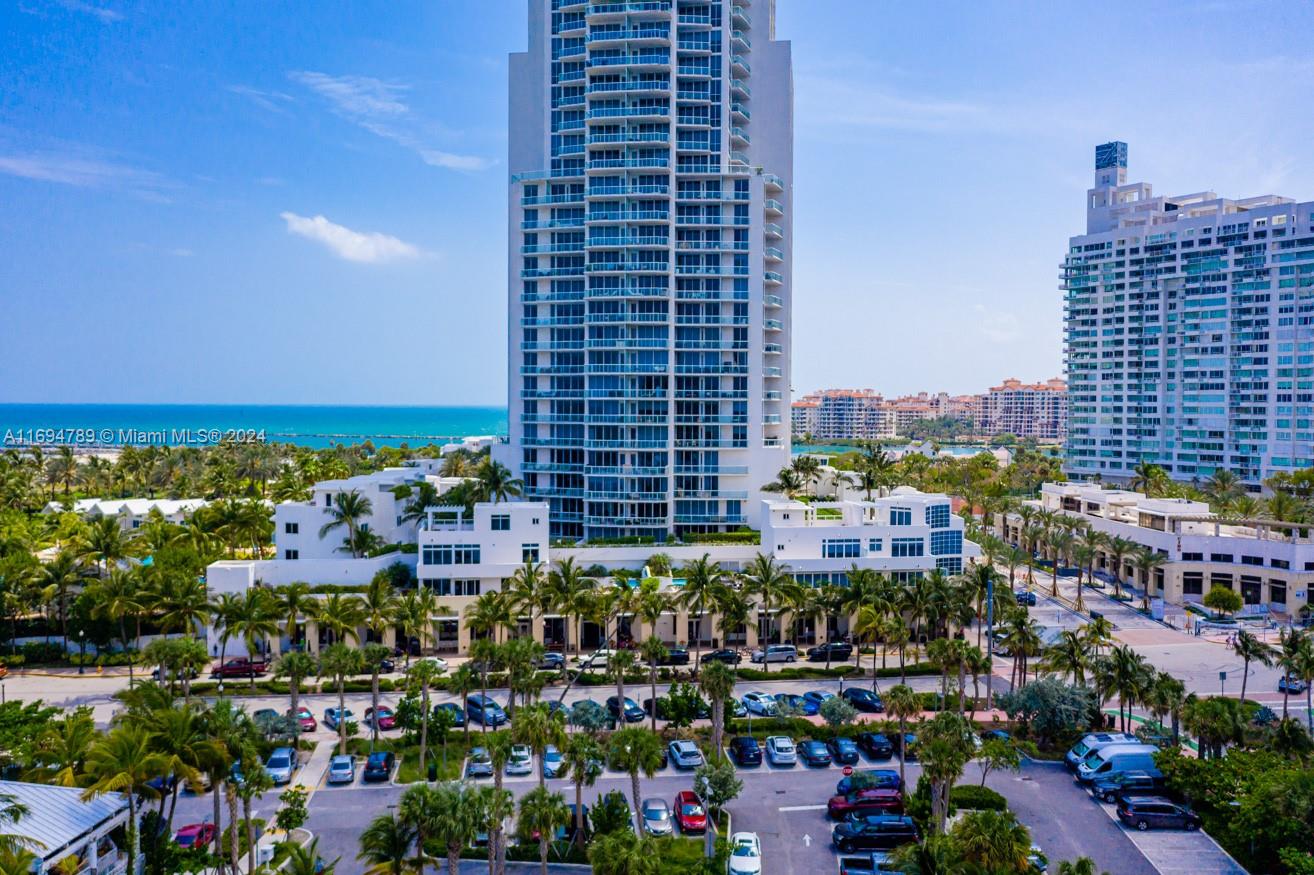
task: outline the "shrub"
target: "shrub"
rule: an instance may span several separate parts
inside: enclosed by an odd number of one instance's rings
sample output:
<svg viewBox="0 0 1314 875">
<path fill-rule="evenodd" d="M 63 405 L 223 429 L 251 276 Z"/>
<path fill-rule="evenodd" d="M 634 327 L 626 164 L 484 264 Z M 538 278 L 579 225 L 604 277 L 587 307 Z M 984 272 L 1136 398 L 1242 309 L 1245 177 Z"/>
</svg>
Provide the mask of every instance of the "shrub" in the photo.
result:
<svg viewBox="0 0 1314 875">
<path fill-rule="evenodd" d="M 972 784 L 961 784 L 953 787 L 950 793 L 950 803 L 954 808 L 972 810 L 988 810 L 1003 811 L 1007 809 L 1007 801 L 1002 795 L 990 788 Z"/>
</svg>

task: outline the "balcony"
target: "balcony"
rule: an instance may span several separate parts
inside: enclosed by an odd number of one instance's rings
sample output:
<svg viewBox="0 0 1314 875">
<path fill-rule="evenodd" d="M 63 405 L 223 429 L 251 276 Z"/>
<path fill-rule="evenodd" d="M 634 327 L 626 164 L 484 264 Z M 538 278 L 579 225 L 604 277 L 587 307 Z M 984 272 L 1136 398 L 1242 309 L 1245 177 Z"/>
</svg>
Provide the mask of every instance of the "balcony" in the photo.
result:
<svg viewBox="0 0 1314 875">
<path fill-rule="evenodd" d="M 620 133 L 596 134 L 590 134 L 587 139 L 588 145 L 637 143 L 666 143 L 670 140 L 667 132 L 622 132 Z"/>
<path fill-rule="evenodd" d="M 521 317 L 520 324 L 524 327 L 545 327 L 568 326 L 578 326 L 582 324 L 582 316 L 559 316 L 557 317 Z"/>
<path fill-rule="evenodd" d="M 581 447 L 585 444 L 583 438 L 575 437 L 524 437 L 521 441 L 524 446 L 539 446 L 546 447 L 550 446 L 573 447 Z"/>
<path fill-rule="evenodd" d="M 634 210 L 630 211 L 595 211 L 588 214 L 585 221 L 588 223 L 607 222 L 667 221 L 670 212 L 662 210 Z"/>
<path fill-rule="evenodd" d="M 778 175 L 768 173 L 763 175 L 764 186 L 770 190 L 783 191 L 784 186 L 783 181 Z"/>
<path fill-rule="evenodd" d="M 583 177 L 582 169 L 564 169 L 562 170 L 540 170 L 528 171 L 512 175 L 512 183 L 558 179 L 569 179 Z"/>
<path fill-rule="evenodd" d="M 665 492 L 638 492 L 616 491 L 585 491 L 584 498 L 589 500 L 614 501 L 657 502 L 665 501 L 668 497 Z"/>
<path fill-rule="evenodd" d="M 543 220 L 525 220 L 521 222 L 521 228 L 525 230 L 538 230 L 560 228 L 581 228 L 584 224 L 584 219 L 582 216 L 565 219 Z"/>
<path fill-rule="evenodd" d="M 696 315 L 683 315 L 676 317 L 676 323 L 680 325 L 741 326 L 750 324 L 747 316 Z"/>
<path fill-rule="evenodd" d="M 669 159 L 664 157 L 655 158 L 631 158 L 593 159 L 588 162 L 588 170 L 636 169 L 665 168 L 669 167 Z"/>
<path fill-rule="evenodd" d="M 768 414 L 763 416 L 762 423 L 764 425 L 777 425 L 781 424 L 781 416 L 778 414 Z"/>
<path fill-rule="evenodd" d="M 691 490 L 675 489 L 675 495 L 676 499 L 704 499 L 727 500 L 746 500 L 748 496 L 747 491 L 723 490 Z"/>
<path fill-rule="evenodd" d="M 739 79 L 731 79 L 731 88 L 732 94 L 738 95 L 746 100 L 751 98 L 751 90 L 743 80 Z"/>
<path fill-rule="evenodd" d="M 584 341 L 580 340 L 562 341 L 523 341 L 520 345 L 520 349 L 525 352 L 564 351 L 579 351 L 584 349 Z"/>
<path fill-rule="evenodd" d="M 769 215 L 782 215 L 784 211 L 783 203 L 776 199 L 769 198 L 764 201 L 764 210 Z"/>
<path fill-rule="evenodd" d="M 597 527 L 634 528 L 665 528 L 668 522 L 662 517 L 624 517 L 587 515 L 585 520 L 587 525 Z"/>
<path fill-rule="evenodd" d="M 747 424 L 747 414 L 727 414 L 725 415 L 677 415 L 675 419 L 676 425 L 698 425 L 702 424 L 713 425 L 740 425 Z"/>
<path fill-rule="evenodd" d="M 766 260 L 780 262 L 778 261 L 783 261 L 783 251 L 776 247 L 766 247 L 764 250 L 764 256 Z"/>
<path fill-rule="evenodd" d="M 586 113 L 586 119 L 591 120 L 618 118 L 660 118 L 669 116 L 669 106 L 648 105 L 647 106 L 606 107 L 591 109 Z"/>
<path fill-rule="evenodd" d="M 631 0 L 631 2 L 614 2 L 590 3 L 586 14 L 590 17 L 651 12 L 670 12 L 672 3 L 668 0 Z"/>
<path fill-rule="evenodd" d="M 605 363 L 601 364 L 589 364 L 586 371 L 590 374 L 616 374 L 620 375 L 633 374 L 664 374 L 668 372 L 668 366 L 664 364 L 614 363 Z M 584 366 L 578 366 L 582 370 Z"/>
<path fill-rule="evenodd" d="M 668 67 L 670 62 L 669 52 L 641 52 L 617 55 L 605 55 L 590 57 L 586 65 L 591 69 L 598 69 L 612 67 Z"/>
<path fill-rule="evenodd" d="M 780 448 L 784 445 L 781 438 L 773 437 L 769 437 L 763 439 L 763 448 Z"/>
<path fill-rule="evenodd" d="M 680 39 L 677 44 L 677 49 L 681 52 L 686 53 L 697 52 L 710 54 L 712 47 L 709 40 L 694 40 Z"/>
<path fill-rule="evenodd" d="M 636 184 L 627 186 L 596 186 L 589 189 L 586 198 L 601 198 L 610 197 L 668 195 L 669 186 L 665 184 L 650 184 L 640 185 Z"/>
<path fill-rule="evenodd" d="M 781 320 L 775 319 L 764 320 L 764 329 L 768 331 L 779 331 L 783 330 L 783 324 Z"/>
<path fill-rule="evenodd" d="M 746 475 L 748 471 L 747 466 L 677 466 L 673 469 L 676 475 L 711 475 L 734 476 Z"/>
<path fill-rule="evenodd" d="M 669 237 L 612 236 L 606 237 L 593 237 L 588 240 L 588 246 L 592 248 L 621 247 L 666 247 L 669 243 Z"/>
<path fill-rule="evenodd" d="M 669 262 L 599 262 L 587 265 L 586 272 L 590 274 L 611 273 L 667 273 L 669 269 Z"/>
<path fill-rule="evenodd" d="M 743 146 L 751 144 L 751 139 L 746 131 L 741 126 L 732 126 L 731 131 L 731 139 L 733 143 Z"/>
<path fill-rule="evenodd" d="M 675 242 L 675 249 L 683 251 L 747 252 L 749 248 L 747 242 L 723 241 L 696 241 L 683 240 Z"/>
<path fill-rule="evenodd" d="M 773 355 L 778 355 L 783 353 L 782 345 L 777 343 L 765 343 L 763 349 L 764 354 Z"/>
<path fill-rule="evenodd" d="M 555 375 L 578 374 L 584 373 L 584 365 L 548 365 L 536 366 L 524 365 L 519 368 L 519 372 L 523 375 Z"/>
<path fill-rule="evenodd" d="M 520 297 L 521 303 L 561 302 L 566 301 L 584 301 L 584 292 L 580 290 L 565 291 L 523 292 Z"/>
<path fill-rule="evenodd" d="M 609 42 L 665 42 L 670 40 L 669 26 L 656 25 L 627 28 L 601 29 L 590 31 L 587 42 L 591 45 Z"/>
<path fill-rule="evenodd" d="M 590 476 L 608 476 L 631 477 L 654 476 L 664 476 L 668 473 L 666 467 L 608 466 L 585 466 L 585 473 Z"/>
<path fill-rule="evenodd" d="M 643 324 L 669 323 L 670 319 L 669 315 L 665 313 L 614 313 L 607 312 L 603 313 L 590 313 L 585 316 L 586 324 L 644 323 Z"/>
<path fill-rule="evenodd" d="M 735 375 L 748 373 L 747 365 L 725 364 L 718 365 L 683 364 L 675 366 L 675 374 L 704 374 L 709 375 L 726 374 Z"/>
<path fill-rule="evenodd" d="M 733 30 L 731 36 L 732 44 L 741 51 L 747 52 L 751 51 L 751 41 L 743 30 Z"/>
<path fill-rule="evenodd" d="M 666 425 L 668 417 L 663 414 L 648 414 L 627 413 L 623 414 L 593 414 L 585 416 L 584 420 L 587 424 L 600 425 L 616 424 L 627 425 Z"/>
<path fill-rule="evenodd" d="M 710 26 L 712 22 L 710 15 L 703 15 L 680 13 L 677 18 L 678 23 L 681 25 Z"/>
<path fill-rule="evenodd" d="M 594 82 L 589 84 L 588 94 L 609 93 L 664 92 L 670 92 L 670 82 L 663 80 L 631 79 L 617 82 Z"/>
<path fill-rule="evenodd" d="M 731 102 L 731 112 L 736 121 L 748 122 L 751 118 L 751 111 L 741 103 L 737 102 Z"/>
<path fill-rule="evenodd" d="M 732 165 L 731 172 L 736 172 L 733 165 L 738 164 L 746 166 L 750 164 L 749 158 L 746 152 L 738 150 L 732 150 L 729 154 L 730 161 Z"/>
<path fill-rule="evenodd" d="M 763 226 L 764 236 L 778 239 L 783 237 L 783 229 L 779 224 L 773 223 L 765 223 Z"/>
<path fill-rule="evenodd" d="M 763 275 L 764 282 L 769 284 L 778 285 L 783 284 L 783 276 L 781 273 L 773 271 L 765 271 Z"/>
<path fill-rule="evenodd" d="M 635 287 L 626 286 L 618 288 L 608 288 L 590 289 L 585 293 L 589 299 L 629 298 L 669 298 L 669 290 L 665 288 Z"/>
<path fill-rule="evenodd" d="M 585 395 L 584 389 L 561 389 L 551 390 L 525 389 L 520 392 L 520 398 L 529 400 L 542 399 L 546 400 L 559 399 L 583 399 Z"/>
<path fill-rule="evenodd" d="M 588 342 L 588 349 L 667 349 L 671 343 L 665 338 L 641 338 L 619 337 L 617 338 L 591 338 Z"/>
<path fill-rule="evenodd" d="M 764 305 L 768 307 L 778 308 L 783 307 L 783 300 L 780 296 L 768 294 L 764 296 Z"/>
<path fill-rule="evenodd" d="M 763 377 L 772 378 L 779 378 L 783 376 L 782 368 L 778 367 L 767 367 L 763 369 Z"/>
<path fill-rule="evenodd" d="M 733 23 L 745 29 L 751 27 L 751 23 L 746 10 L 743 5 L 734 5 L 731 10 Z"/>
<path fill-rule="evenodd" d="M 586 449 L 665 449 L 668 445 L 666 440 L 621 439 L 615 440 L 592 440 L 582 441 L 583 445 Z"/>
<path fill-rule="evenodd" d="M 677 68 L 677 75 L 684 77 L 711 77 L 717 74 L 708 65 L 679 65 Z"/>
<path fill-rule="evenodd" d="M 581 242 L 577 243 L 537 244 L 520 246 L 520 252 L 523 254 L 544 254 L 565 253 L 582 252 L 584 249 L 584 244 Z"/>
<path fill-rule="evenodd" d="M 583 267 L 560 267 L 556 268 L 525 268 L 520 271 L 520 278 L 525 279 L 551 278 L 573 276 L 582 276 L 584 272 Z"/>
<path fill-rule="evenodd" d="M 733 71 L 742 75 L 751 75 L 751 68 L 746 59 L 739 55 L 733 55 L 731 61 Z"/>
<path fill-rule="evenodd" d="M 742 515 L 694 514 L 682 514 L 676 513 L 675 518 L 676 524 L 715 524 L 742 525 L 746 523 L 746 517 Z"/>
</svg>

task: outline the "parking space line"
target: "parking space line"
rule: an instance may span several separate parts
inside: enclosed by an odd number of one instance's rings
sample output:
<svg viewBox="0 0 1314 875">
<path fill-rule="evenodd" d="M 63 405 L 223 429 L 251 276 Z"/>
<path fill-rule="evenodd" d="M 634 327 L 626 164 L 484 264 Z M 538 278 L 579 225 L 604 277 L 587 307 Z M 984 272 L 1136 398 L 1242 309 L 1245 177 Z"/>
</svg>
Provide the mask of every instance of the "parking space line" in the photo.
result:
<svg viewBox="0 0 1314 875">
<path fill-rule="evenodd" d="M 809 805 L 787 806 L 779 807 L 777 811 L 784 812 L 817 811 L 822 811 L 827 810 L 827 804 L 819 804 L 815 805 Z"/>
</svg>

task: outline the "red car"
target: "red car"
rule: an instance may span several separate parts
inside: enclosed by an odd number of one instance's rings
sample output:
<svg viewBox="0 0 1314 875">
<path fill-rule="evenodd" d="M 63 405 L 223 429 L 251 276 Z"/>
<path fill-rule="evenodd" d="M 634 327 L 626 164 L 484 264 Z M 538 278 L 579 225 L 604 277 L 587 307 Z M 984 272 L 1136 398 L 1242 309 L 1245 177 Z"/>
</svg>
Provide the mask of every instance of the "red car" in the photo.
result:
<svg viewBox="0 0 1314 875">
<path fill-rule="evenodd" d="M 673 807 L 675 819 L 681 832 L 700 834 L 705 832 L 707 825 L 707 818 L 705 810 L 698 796 L 691 790 L 679 791 L 675 797 Z"/>
<path fill-rule="evenodd" d="M 175 843 L 182 847 L 188 848 L 203 847 L 211 844 L 215 841 L 216 833 L 215 825 L 208 823 L 199 823 L 184 826 L 177 831 L 174 836 Z"/>
<path fill-rule="evenodd" d="M 213 667 L 211 671 L 211 678 L 252 678 L 268 673 L 268 664 L 262 660 L 253 660 L 246 657 L 231 658 Z"/>
<path fill-rule="evenodd" d="M 829 817 L 836 820 L 844 820 L 850 813 L 899 814 L 903 812 L 903 795 L 897 788 L 866 788 L 843 795 L 834 796 L 829 800 L 827 808 Z"/>
<path fill-rule="evenodd" d="M 394 712 L 390 708 L 381 705 L 377 713 L 378 730 L 392 730 L 396 725 Z M 371 725 L 374 719 L 374 712 L 373 708 L 367 708 L 364 714 L 364 721 L 366 725 Z"/>
<path fill-rule="evenodd" d="M 317 720 L 306 706 L 300 706 L 295 715 L 302 732 L 314 732 L 317 728 Z"/>
</svg>

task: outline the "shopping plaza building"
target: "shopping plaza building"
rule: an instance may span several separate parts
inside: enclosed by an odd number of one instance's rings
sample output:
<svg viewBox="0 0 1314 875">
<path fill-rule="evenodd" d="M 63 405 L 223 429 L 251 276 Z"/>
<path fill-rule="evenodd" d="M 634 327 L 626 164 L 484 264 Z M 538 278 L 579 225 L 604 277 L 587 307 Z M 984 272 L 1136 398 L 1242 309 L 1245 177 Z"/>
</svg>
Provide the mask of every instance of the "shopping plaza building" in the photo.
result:
<svg viewBox="0 0 1314 875">
<path fill-rule="evenodd" d="M 1176 480 L 1205 479 L 1219 469 L 1229 469 L 1253 487 L 1272 475 L 1314 465 L 1314 203 L 1272 195 L 1233 200 L 1208 191 L 1176 196 L 1155 195 L 1149 183 L 1127 183 L 1127 144 L 1113 141 L 1095 149 L 1095 187 L 1088 191 L 1086 232 L 1071 238 L 1063 268 L 1069 421 L 1064 468 L 1073 475 L 1124 481 L 1141 461 L 1159 464 Z"/>
<path fill-rule="evenodd" d="M 547 503 L 553 538 L 655 537 L 739 528 L 750 522 L 760 490 L 789 459 L 792 151 L 792 75 L 789 43 L 774 39 L 774 0 L 645 0 L 638 2 L 530 0 L 528 52 L 511 55 L 509 109 L 509 444 L 497 456 L 525 481 L 529 498 Z"/>
</svg>

